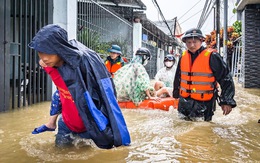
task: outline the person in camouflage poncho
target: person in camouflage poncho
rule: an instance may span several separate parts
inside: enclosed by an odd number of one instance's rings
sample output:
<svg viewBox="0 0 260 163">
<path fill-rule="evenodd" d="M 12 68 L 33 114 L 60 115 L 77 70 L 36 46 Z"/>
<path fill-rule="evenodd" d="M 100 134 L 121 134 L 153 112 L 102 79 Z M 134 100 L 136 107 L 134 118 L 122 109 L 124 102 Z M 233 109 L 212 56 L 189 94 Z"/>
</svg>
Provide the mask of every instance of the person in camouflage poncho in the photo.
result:
<svg viewBox="0 0 260 163">
<path fill-rule="evenodd" d="M 142 102 L 146 97 L 149 99 L 153 99 L 157 100 L 159 98 L 155 97 L 152 97 L 150 91 L 152 89 L 150 85 L 150 80 L 149 76 L 144 67 L 150 59 L 151 57 L 150 51 L 146 48 L 139 48 L 136 53 L 135 56 L 130 63 L 119 69 L 115 74 L 114 80 L 115 86 L 117 93 L 117 100 L 120 102 L 127 101 L 131 101 L 135 103 L 138 106 L 140 102 Z"/>
</svg>

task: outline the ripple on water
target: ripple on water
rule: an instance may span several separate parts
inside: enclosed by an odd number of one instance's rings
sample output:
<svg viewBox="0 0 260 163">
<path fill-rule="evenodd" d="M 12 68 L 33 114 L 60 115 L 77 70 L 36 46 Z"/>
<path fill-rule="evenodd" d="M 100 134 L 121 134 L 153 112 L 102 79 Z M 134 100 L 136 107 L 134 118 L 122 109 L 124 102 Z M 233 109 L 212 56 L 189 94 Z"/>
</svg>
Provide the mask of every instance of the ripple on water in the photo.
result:
<svg viewBox="0 0 260 163">
<path fill-rule="evenodd" d="M 168 112 L 159 110 L 123 110 L 123 112 L 127 121 L 132 138 L 132 142 L 130 147 L 131 151 L 127 159 L 126 158 L 127 162 L 131 162 L 135 160 L 147 162 L 162 162 L 167 161 L 174 162 L 178 162 L 177 160 L 181 155 L 181 144 L 175 138 L 175 136 L 188 132 L 194 128 L 198 124 L 192 122 L 179 119 L 177 112 L 177 110 L 172 110 Z M 208 124 L 203 122 L 202 122 L 204 124 Z"/>
<path fill-rule="evenodd" d="M 181 152 L 180 147 L 180 143 L 175 140 L 174 137 L 166 137 L 156 136 L 151 140 L 147 141 L 143 141 L 142 143 L 137 146 L 133 146 L 131 151 L 129 154 L 128 158 L 126 158 L 127 162 L 137 161 L 137 160 L 141 162 L 143 161 L 148 162 L 160 162 L 167 161 L 176 162 Z"/>
<path fill-rule="evenodd" d="M 9 130 L 14 128 L 7 126 L 8 130 L 0 130 L 0 137 L 4 135 L 4 131 L 6 135 L 13 135 L 11 143 L 13 143 L 13 136 L 18 142 L 22 149 L 19 155 L 24 155 L 25 151 L 30 157 L 38 159 L 34 162 L 68 162 L 72 161 L 103 162 L 125 162 L 257 162 L 260 158 L 259 153 L 260 149 L 259 132 L 259 125 L 257 121 L 260 117 L 260 97 L 246 93 L 243 89 L 237 88 L 236 95 L 237 107 L 227 116 L 223 115 L 220 107 L 218 107 L 213 118 L 212 122 L 192 122 L 179 119 L 177 110 L 164 111 L 158 110 L 138 110 L 122 109 L 132 140 L 131 146 L 115 148 L 111 150 L 102 150 L 94 147 L 79 139 L 75 142 L 75 146 L 71 149 L 57 149 L 54 145 L 54 133 L 45 133 L 37 135 L 32 135 L 24 132 L 17 134 L 17 130 Z M 32 128 L 31 122 L 24 123 Z M 3 139 L 4 144 L 7 140 Z M 23 138 L 15 138 L 18 136 Z M 11 153 L 8 149 L 7 153 Z M 37 113 L 36 115 L 43 115 Z M 18 117 L 25 117 L 23 115 Z M 22 157 L 27 158 L 27 156 Z"/>
<path fill-rule="evenodd" d="M 97 150 L 99 150 L 92 141 L 89 140 L 77 139 L 74 141 L 74 147 L 70 148 L 58 148 L 53 144 L 55 144 L 53 135 L 49 133 L 49 134 L 36 135 L 32 135 L 25 137 L 22 138 L 19 144 L 21 145 L 22 149 L 26 151 L 28 155 L 32 157 L 36 157 L 41 160 L 53 162 L 58 162 L 66 160 L 87 160 L 95 156 Z"/>
</svg>

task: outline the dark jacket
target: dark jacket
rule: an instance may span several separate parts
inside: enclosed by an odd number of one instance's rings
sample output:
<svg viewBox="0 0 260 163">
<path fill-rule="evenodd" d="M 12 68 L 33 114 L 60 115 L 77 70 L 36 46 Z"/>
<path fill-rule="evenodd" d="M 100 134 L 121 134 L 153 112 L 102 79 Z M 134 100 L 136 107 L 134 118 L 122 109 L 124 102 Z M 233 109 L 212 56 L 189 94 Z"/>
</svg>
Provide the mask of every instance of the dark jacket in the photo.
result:
<svg viewBox="0 0 260 163">
<path fill-rule="evenodd" d="M 111 148 L 112 146 L 129 145 L 130 143 L 130 136 L 120 109 L 117 103 L 115 95 L 116 93 L 112 79 L 100 57 L 97 53 L 75 40 L 67 41 L 67 32 L 63 29 L 56 25 L 48 25 L 41 29 L 33 39 L 29 46 L 37 51 L 49 54 L 56 54 L 64 60 L 64 64 L 60 67 L 57 68 L 59 72 L 66 84 L 74 100 L 80 115 L 89 134 L 96 144 L 101 148 Z M 84 94 L 87 90 L 95 105 L 108 120 L 108 124 L 104 131 L 100 131 L 88 107 Z M 80 75 L 82 76 L 84 81 L 81 80 Z M 86 88 L 84 90 L 84 83 Z"/>
<path fill-rule="evenodd" d="M 236 107 L 236 103 L 234 99 L 235 92 L 235 88 L 232 77 L 226 64 L 223 60 L 219 53 L 215 52 L 213 52 L 210 57 L 210 66 L 212 70 L 214 76 L 216 80 L 219 84 L 221 88 L 221 93 L 219 98 L 220 100 L 220 105 L 231 105 L 231 108 Z M 174 89 L 173 94 L 174 99 L 175 98 L 179 98 L 180 77 L 180 69 L 181 57 L 177 67 L 174 83 L 173 86 Z M 190 52 L 192 59 L 191 57 L 192 63 L 196 58 L 196 57 L 206 48 L 202 47 L 194 54 L 189 51 L 189 54 Z M 209 108 L 214 110 L 215 109 L 210 107 L 215 107 L 213 103 L 214 101 L 215 103 L 216 98 L 214 98 L 210 101 L 202 103 L 205 105 Z M 193 99 L 188 99 L 191 100 Z"/>
</svg>

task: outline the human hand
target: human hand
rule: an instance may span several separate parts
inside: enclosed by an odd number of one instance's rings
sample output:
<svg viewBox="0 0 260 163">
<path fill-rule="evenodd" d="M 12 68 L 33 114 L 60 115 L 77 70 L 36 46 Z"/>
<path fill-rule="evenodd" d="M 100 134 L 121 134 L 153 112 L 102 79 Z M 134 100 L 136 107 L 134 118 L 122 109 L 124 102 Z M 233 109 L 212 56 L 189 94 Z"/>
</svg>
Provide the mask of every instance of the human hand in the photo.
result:
<svg viewBox="0 0 260 163">
<path fill-rule="evenodd" d="M 141 103 L 142 102 L 140 102 L 136 102 L 134 103 L 137 108 Z"/>
<path fill-rule="evenodd" d="M 41 67 L 43 67 L 47 67 L 47 66 L 40 58 L 39 63 Z"/>
<path fill-rule="evenodd" d="M 150 97 L 149 99 L 157 101 L 159 101 L 160 103 L 161 99 L 160 97 Z"/>
<path fill-rule="evenodd" d="M 178 109 L 178 106 L 179 98 L 174 98 L 174 106 L 172 106 L 176 109 Z"/>
<path fill-rule="evenodd" d="M 232 107 L 229 105 L 221 105 L 221 107 L 223 111 L 223 115 L 227 115 L 232 111 Z"/>
</svg>

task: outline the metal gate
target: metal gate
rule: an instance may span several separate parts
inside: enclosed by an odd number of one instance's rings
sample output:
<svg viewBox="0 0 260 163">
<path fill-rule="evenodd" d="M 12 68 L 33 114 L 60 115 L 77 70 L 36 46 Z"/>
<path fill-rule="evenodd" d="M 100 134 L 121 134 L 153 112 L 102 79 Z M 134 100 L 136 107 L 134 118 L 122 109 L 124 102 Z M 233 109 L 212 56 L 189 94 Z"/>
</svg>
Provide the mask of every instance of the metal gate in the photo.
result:
<svg viewBox="0 0 260 163">
<path fill-rule="evenodd" d="M 0 111 L 5 111 L 11 108 L 15 108 L 29 105 L 50 99 L 51 95 L 51 81 L 39 66 L 38 63 L 38 58 L 36 52 L 27 46 L 39 29 L 45 25 L 52 22 L 52 0 L 0 0 L 0 29 L 4 29 L 0 34 L 1 43 L 0 48 L 0 61 L 3 66 L 0 71 L 1 78 L 0 81 L 0 102 Z"/>
<path fill-rule="evenodd" d="M 78 0 L 78 40 L 84 44 L 88 47 L 94 50 L 100 54 L 103 59 L 105 59 L 108 50 L 112 44 L 116 44 L 120 46 L 122 50 L 123 56 L 128 58 L 132 57 L 133 53 L 132 46 L 132 33 L 133 29 L 132 24 L 116 13 L 112 9 L 103 6 L 96 2 L 92 0 Z"/>
<path fill-rule="evenodd" d="M 232 61 L 231 72 L 233 77 L 236 77 L 239 83 L 243 83 L 244 81 L 244 57 L 242 51 L 242 42 L 241 38 L 243 37 L 239 37 L 238 39 L 234 41 L 234 46 L 235 44 L 232 56 Z"/>
</svg>

